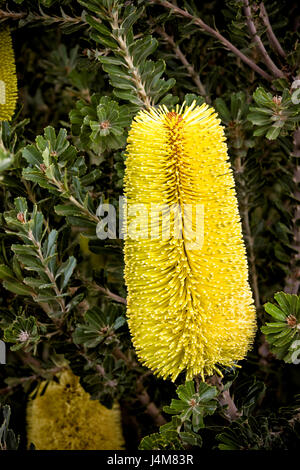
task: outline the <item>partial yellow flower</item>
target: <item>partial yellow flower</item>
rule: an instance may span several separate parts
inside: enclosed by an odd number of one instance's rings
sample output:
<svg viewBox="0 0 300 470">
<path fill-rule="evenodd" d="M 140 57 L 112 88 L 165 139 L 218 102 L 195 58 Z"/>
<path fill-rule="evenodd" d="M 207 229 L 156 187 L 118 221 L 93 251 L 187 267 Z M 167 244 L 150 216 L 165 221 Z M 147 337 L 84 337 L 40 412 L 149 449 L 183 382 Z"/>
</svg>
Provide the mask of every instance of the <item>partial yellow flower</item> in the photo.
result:
<svg viewBox="0 0 300 470">
<path fill-rule="evenodd" d="M 59 383 L 52 381 L 48 386 L 45 393 L 41 396 L 41 391 L 46 383 L 42 383 L 36 397 L 29 401 L 27 408 L 27 435 L 28 445 L 33 444 L 37 450 L 122 450 L 124 446 L 124 440 L 122 432 L 120 408 L 117 404 L 109 410 L 97 401 L 91 399 L 89 394 L 81 387 L 78 377 L 68 370 L 62 373 L 59 379 Z"/>
<path fill-rule="evenodd" d="M 127 199 L 127 237 L 125 241 L 125 279 L 128 290 L 127 313 L 132 339 L 140 361 L 161 377 L 175 380 L 179 373 L 185 371 L 188 379 L 200 373 L 203 378 L 216 372 L 222 374 L 221 369 L 234 364 L 244 358 L 253 339 L 256 323 L 252 295 L 248 281 L 247 261 L 232 171 L 229 164 L 223 128 L 213 108 L 205 104 L 197 107 L 194 102 L 190 107 L 178 107 L 170 113 L 165 106 L 139 112 L 132 124 L 128 139 L 125 181 L 125 195 Z M 153 238 L 148 234 L 152 219 L 157 226 L 163 223 L 163 217 L 159 215 L 159 222 L 154 220 L 152 207 L 158 204 L 170 207 L 180 206 L 183 213 L 183 236 L 179 239 L 174 230 L 169 233 L 161 228 L 160 237 Z M 182 209 L 189 206 L 202 208 L 202 238 L 192 245 L 195 221 L 189 212 Z M 138 204 L 144 205 L 137 222 L 134 211 Z M 132 228 L 140 228 L 140 238 L 133 235 Z M 176 217 L 171 218 L 171 230 L 174 226 Z"/>
<path fill-rule="evenodd" d="M 16 70 L 13 47 L 12 46 L 12 41 L 10 32 L 8 28 L 2 28 L 0 27 L 0 121 L 8 121 L 12 119 L 15 110 L 17 98 L 17 83 Z"/>
</svg>

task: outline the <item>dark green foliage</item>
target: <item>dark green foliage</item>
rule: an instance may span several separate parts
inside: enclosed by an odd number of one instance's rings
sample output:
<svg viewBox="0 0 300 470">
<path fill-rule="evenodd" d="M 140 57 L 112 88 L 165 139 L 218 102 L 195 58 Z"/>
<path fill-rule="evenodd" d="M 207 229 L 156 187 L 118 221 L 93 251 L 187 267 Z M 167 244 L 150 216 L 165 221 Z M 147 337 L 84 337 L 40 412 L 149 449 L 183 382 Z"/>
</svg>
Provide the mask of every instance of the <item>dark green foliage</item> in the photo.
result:
<svg viewBox="0 0 300 470">
<path fill-rule="evenodd" d="M 221 450 L 284 450 L 286 446 L 285 438 L 288 436 L 282 436 L 280 429 L 275 427 L 276 430 L 272 429 L 271 424 L 266 417 L 260 417 L 256 418 L 250 417 L 249 419 L 237 421 L 226 431 L 216 436 L 216 439 L 221 443 L 217 446 Z M 290 446 L 292 441 L 291 436 L 288 437 L 290 438 L 289 444 Z M 288 433 L 287 429 L 284 433 Z"/>
<path fill-rule="evenodd" d="M 36 321 L 36 319 L 32 316 L 28 318 L 24 317 L 18 316 L 14 321 L 8 328 L 4 329 L 4 340 L 9 343 L 15 343 L 13 347 L 12 345 L 10 350 L 15 351 L 22 348 L 27 351 L 31 350 L 33 346 L 39 342 L 40 338 Z"/>
<path fill-rule="evenodd" d="M 82 344 L 89 348 L 94 348 L 103 343 L 107 344 L 114 343 L 118 344 L 119 340 L 114 332 L 124 325 L 126 321 L 124 315 L 119 315 L 121 310 L 120 306 L 110 305 L 106 312 L 102 312 L 99 308 L 95 307 L 92 309 L 87 311 L 84 316 L 85 323 L 77 325 L 77 327 L 74 333 L 73 337 L 75 344 Z"/>
<path fill-rule="evenodd" d="M 203 418 L 208 415 L 212 415 L 215 411 L 218 403 L 216 399 L 218 393 L 217 389 L 204 383 L 200 383 L 196 393 L 194 381 L 189 381 L 177 388 L 176 392 L 179 399 L 173 399 L 170 406 L 163 407 L 165 413 L 173 415 L 170 422 L 160 427 L 160 432 L 146 437 L 142 440 L 140 447 L 142 450 L 171 448 L 178 449 L 183 449 L 187 447 L 201 447 L 202 443 L 201 437 L 197 434 L 199 430 L 205 426 Z"/>
<path fill-rule="evenodd" d="M 228 143 L 231 151 L 230 154 L 237 158 L 242 158 L 246 157 L 249 149 L 254 147 L 253 131 L 251 127 L 247 122 L 247 119 L 249 115 L 249 106 L 247 102 L 245 93 L 240 91 L 236 93 L 232 93 L 230 99 L 230 104 L 228 107 L 223 98 L 218 97 L 215 101 L 215 106 L 220 118 L 221 118 L 223 124 L 226 125 L 226 129 L 228 137 Z"/>
<path fill-rule="evenodd" d="M 281 292 L 274 295 L 274 297 L 278 305 L 269 302 L 264 305 L 265 310 L 272 318 L 272 322 L 267 323 L 261 329 L 270 345 L 271 350 L 279 359 L 283 359 L 285 362 L 298 364 L 300 361 L 298 357 L 300 353 L 300 297 L 295 295 L 291 295 Z"/>
<path fill-rule="evenodd" d="M 217 403 L 215 399 L 217 395 L 217 391 L 215 387 L 211 387 L 204 383 L 200 383 L 196 394 L 194 382 L 186 382 L 186 384 L 178 387 L 176 391 L 179 400 L 173 399 L 169 407 L 164 407 L 164 411 L 169 414 L 176 415 L 181 421 L 183 423 L 191 418 L 193 431 L 197 432 L 200 428 L 204 427 L 203 417 L 208 414 L 213 414 L 217 406 Z"/>
<path fill-rule="evenodd" d="M 87 2 L 80 0 L 81 4 L 91 10 L 96 16 L 87 15 L 86 19 L 92 28 L 91 37 L 95 42 L 110 49 L 112 55 L 99 56 L 103 69 L 109 76 L 109 80 L 116 97 L 130 102 L 137 109 L 145 104 L 168 103 L 173 103 L 177 101 L 170 95 L 165 96 L 168 91 L 175 83 L 174 79 L 165 80 L 161 77 L 166 68 L 163 60 L 153 61 L 149 59 L 149 55 L 154 53 L 158 46 L 157 40 L 149 35 L 135 41 L 132 27 L 142 15 L 144 11 L 143 7 L 138 8 L 125 2 Z"/>
<path fill-rule="evenodd" d="M 11 28 L 18 72 L 19 94 L 18 108 L 12 122 L 0 122 L 0 339 L 7 343 L 7 363 L 0 368 L 0 401 L 12 407 L 13 429 L 21 435 L 20 448 L 26 449 L 25 408 L 28 397 L 45 379 L 48 383 L 67 366 L 71 368 L 92 397 L 111 407 L 116 399 L 121 404 L 127 449 L 206 449 L 257 450 L 298 449 L 300 438 L 299 399 L 300 322 L 299 277 L 299 223 L 296 210 L 299 203 L 299 179 L 297 173 L 300 142 L 295 131 L 299 127 L 300 75 L 299 63 L 300 53 L 297 2 L 270 0 L 259 4 L 249 1 L 252 18 L 265 52 L 254 42 L 248 28 L 243 1 L 188 2 L 94 0 L 11 0 L 0 2 L 0 21 Z M 224 127 L 235 180 L 249 267 L 249 276 L 257 309 L 259 331 L 252 349 L 240 368 L 225 369 L 222 381 L 215 377 L 187 382 L 181 375 L 174 384 L 158 379 L 137 361 L 126 322 L 126 291 L 123 275 L 123 241 L 118 239 L 100 240 L 97 235 L 103 204 L 110 202 L 117 209 L 122 191 L 126 156 L 125 145 L 131 121 L 139 109 L 165 104 L 170 108 L 185 101 L 187 105 L 206 102 L 214 106 Z M 0 428 L 0 448 L 16 449 L 19 441 L 8 427 L 10 415 L 9 407 L 4 405 L 4 423 Z M 263 20 L 262 5 L 266 11 L 279 47 Z"/>
<path fill-rule="evenodd" d="M 276 139 L 279 135 L 287 135 L 288 131 L 294 130 L 297 128 L 300 118 L 300 110 L 299 101 L 296 95 L 296 92 L 290 93 L 286 87 L 283 90 L 282 96 L 274 96 L 270 93 L 265 91 L 262 87 L 258 87 L 252 96 L 257 106 L 255 107 L 250 107 L 250 113 L 248 114 L 248 118 L 254 125 L 259 127 L 254 131 L 253 135 L 256 136 L 266 135 L 268 139 L 272 140 Z"/>
<path fill-rule="evenodd" d="M 74 135 L 79 135 L 83 148 L 91 148 L 95 152 L 102 152 L 106 150 L 118 149 L 124 147 L 126 140 L 126 135 L 125 128 L 129 127 L 131 121 L 127 106 L 119 106 L 117 102 L 106 97 L 101 97 L 98 95 L 92 95 L 90 105 L 80 100 L 76 105 L 76 109 L 71 111 L 70 116 L 70 120 L 72 124 L 72 131 Z"/>
<path fill-rule="evenodd" d="M 19 437 L 16 437 L 12 429 L 9 428 L 10 418 L 11 414 L 11 410 L 9 406 L 8 405 L 4 405 L 1 410 L 1 406 L 0 409 L 3 414 L 3 422 L 0 427 L 0 450 L 17 450 L 19 445 Z"/>
</svg>

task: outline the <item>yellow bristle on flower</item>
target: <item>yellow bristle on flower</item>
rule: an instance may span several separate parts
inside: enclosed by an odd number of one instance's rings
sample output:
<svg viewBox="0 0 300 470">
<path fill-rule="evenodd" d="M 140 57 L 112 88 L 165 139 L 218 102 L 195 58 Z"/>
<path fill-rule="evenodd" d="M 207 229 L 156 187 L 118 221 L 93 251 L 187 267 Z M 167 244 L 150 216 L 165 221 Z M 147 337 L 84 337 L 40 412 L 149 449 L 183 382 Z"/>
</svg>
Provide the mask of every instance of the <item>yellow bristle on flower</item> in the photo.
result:
<svg viewBox="0 0 300 470">
<path fill-rule="evenodd" d="M 218 373 L 222 375 L 221 370 L 234 365 L 245 356 L 253 339 L 256 327 L 255 310 L 249 285 L 246 253 L 243 239 L 233 176 L 228 159 L 224 130 L 213 108 L 205 104 L 197 107 L 194 102 L 190 107 L 178 106 L 170 113 L 165 106 L 140 111 L 133 121 L 128 139 L 125 179 L 125 194 L 127 201 L 127 235 L 125 239 L 125 281 L 128 289 L 127 314 L 132 339 L 140 361 L 161 377 L 175 380 L 179 373 L 185 371 L 188 379 L 198 374 L 202 376 Z M 152 227 L 166 227 L 162 211 L 157 219 L 155 205 L 162 207 L 180 207 L 182 215 L 182 238 L 174 229 L 179 211 L 168 214 L 171 230 L 160 228 L 159 237 Z M 193 213 L 184 210 L 190 206 L 202 210 L 200 228 L 201 240 L 194 240 L 192 232 L 197 227 Z"/>
<path fill-rule="evenodd" d="M 41 384 L 38 394 L 27 405 L 27 435 L 28 447 L 32 442 L 37 450 L 124 450 L 124 442 L 121 424 L 121 415 L 119 407 L 116 403 L 112 409 L 108 409 L 95 400 L 91 400 L 90 395 L 81 387 L 78 377 L 68 370 L 62 373 L 59 378 L 59 383 L 53 381 L 49 383 L 44 394 L 40 394 L 46 382 Z"/>
<path fill-rule="evenodd" d="M 10 32 L 8 28 L 4 28 L 0 26 L 0 121 L 7 121 L 11 120 L 15 110 L 17 98 L 17 83 L 16 70 L 13 47 L 12 46 L 12 41 Z"/>
</svg>

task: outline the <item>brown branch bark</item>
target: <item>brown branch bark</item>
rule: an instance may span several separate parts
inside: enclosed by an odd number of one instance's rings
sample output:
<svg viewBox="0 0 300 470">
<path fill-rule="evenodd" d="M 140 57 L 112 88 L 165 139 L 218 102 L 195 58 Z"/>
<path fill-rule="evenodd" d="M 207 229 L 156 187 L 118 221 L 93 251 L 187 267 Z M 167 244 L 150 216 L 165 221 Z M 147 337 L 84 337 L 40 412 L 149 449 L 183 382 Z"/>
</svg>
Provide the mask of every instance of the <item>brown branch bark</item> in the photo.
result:
<svg viewBox="0 0 300 470">
<path fill-rule="evenodd" d="M 101 292 L 113 300 L 119 303 L 126 305 L 127 303 L 126 299 L 118 295 L 113 293 L 107 288 L 101 287 L 103 286 L 94 285 L 95 289 L 100 292 Z"/>
<path fill-rule="evenodd" d="M 239 418 L 241 415 L 236 406 L 233 399 L 230 394 L 229 390 L 224 390 L 224 385 L 223 385 L 221 377 L 220 377 L 216 375 L 213 376 L 208 378 L 207 381 L 210 384 L 216 387 L 220 392 L 218 399 L 221 406 L 228 406 L 225 410 L 225 415 L 226 417 L 229 421 L 233 421 Z"/>
<path fill-rule="evenodd" d="M 248 197 L 249 196 L 245 196 L 245 198 L 242 202 L 243 207 L 242 212 L 243 217 L 242 221 L 245 235 L 247 242 L 249 253 L 249 259 L 251 280 L 251 284 L 254 296 L 255 305 L 258 310 L 261 306 L 260 301 L 260 297 L 258 285 L 258 277 L 256 268 L 254 248 L 254 239 L 251 233 L 250 221 L 249 220 Z"/>
<path fill-rule="evenodd" d="M 18 13 L 9 11 L 0 10 L 0 20 L 3 19 L 13 19 L 17 20 L 22 18 L 28 15 L 27 14 L 27 13 L 22 12 Z"/>
<path fill-rule="evenodd" d="M 178 7 L 167 1 L 161 0 L 151 0 L 151 3 L 159 4 L 172 11 L 176 14 L 186 18 L 193 22 L 196 25 L 200 27 L 200 29 L 206 32 L 218 40 L 228 49 L 245 63 L 252 69 L 266 80 L 271 81 L 273 80 L 272 76 L 266 72 L 260 67 L 251 59 L 243 53 L 221 34 L 219 32 L 208 25 L 201 19 L 192 15 L 185 10 Z"/>
<path fill-rule="evenodd" d="M 260 8 L 260 16 L 266 28 L 266 30 L 270 44 L 274 51 L 278 53 L 281 57 L 286 58 L 286 54 L 274 33 L 274 32 L 270 23 L 268 14 L 267 13 L 266 9 L 263 2 L 261 2 L 259 6 Z"/>
<path fill-rule="evenodd" d="M 261 305 L 260 302 L 260 296 L 258 282 L 258 276 L 256 266 L 256 261 L 254 247 L 254 238 L 251 232 L 251 229 L 249 217 L 249 197 L 246 182 L 243 176 L 245 162 L 245 158 L 237 157 L 234 164 L 235 177 L 239 184 L 240 189 L 239 205 L 242 221 L 243 233 L 246 244 L 248 255 L 249 265 L 249 269 L 251 280 L 251 285 L 254 296 L 254 300 L 256 308 L 259 309 Z"/>
<path fill-rule="evenodd" d="M 140 402 L 145 408 L 146 413 L 151 417 L 157 426 L 161 426 L 167 422 L 156 405 L 151 399 L 143 384 L 143 376 L 137 380 L 137 397 Z M 137 365 L 135 361 L 134 362 L 130 361 L 127 357 L 122 351 L 117 348 L 113 349 L 113 355 L 118 359 L 123 360 L 127 365 L 127 366 L 131 368 Z"/>
<path fill-rule="evenodd" d="M 137 385 L 137 397 L 141 404 L 146 408 L 146 412 L 153 420 L 157 426 L 161 426 L 165 424 L 166 424 L 166 422 L 165 418 L 161 415 L 160 411 L 155 404 L 151 399 L 149 395 L 143 386 L 142 382 L 138 380 Z"/>
<path fill-rule="evenodd" d="M 297 222 L 299 221 L 300 217 L 300 192 L 299 188 L 300 182 L 300 165 L 295 165 L 294 180 L 297 186 L 296 191 L 294 195 L 297 204 L 294 215 L 293 222 L 294 229 L 293 230 L 293 246 L 295 253 L 292 258 L 291 266 L 291 270 L 289 274 L 286 279 L 285 292 L 292 294 L 298 294 L 300 283 L 300 268 L 298 264 L 300 260 L 300 228 Z M 300 127 L 294 132 L 293 147 L 293 156 L 299 159 L 300 155 Z"/>
<path fill-rule="evenodd" d="M 264 46 L 260 37 L 257 32 L 257 31 L 252 15 L 251 9 L 248 0 L 243 0 L 244 6 L 244 11 L 246 18 L 248 29 L 250 33 L 253 38 L 253 40 L 261 54 L 262 58 L 263 58 L 265 63 L 274 76 L 278 78 L 282 78 L 285 77 L 284 73 L 279 69 L 270 57 Z"/>
<path fill-rule="evenodd" d="M 44 378 L 42 374 L 52 374 L 53 376 L 65 369 L 68 367 L 62 366 L 61 367 L 57 367 L 50 369 L 42 371 L 39 373 L 31 375 L 27 377 L 16 378 L 16 383 L 12 385 L 6 387 L 2 389 L 0 389 L 0 395 L 5 395 L 16 388 L 20 385 L 29 381 L 32 381 Z"/>
<path fill-rule="evenodd" d="M 44 13 L 41 15 L 31 12 L 14 12 L 7 10 L 0 10 L 0 21 L 8 19 L 19 20 L 28 17 L 28 22 L 34 22 L 43 21 L 49 24 L 55 23 L 68 24 L 87 24 L 82 17 L 72 17 L 65 14 L 63 17 L 53 16 L 48 15 Z"/>
</svg>

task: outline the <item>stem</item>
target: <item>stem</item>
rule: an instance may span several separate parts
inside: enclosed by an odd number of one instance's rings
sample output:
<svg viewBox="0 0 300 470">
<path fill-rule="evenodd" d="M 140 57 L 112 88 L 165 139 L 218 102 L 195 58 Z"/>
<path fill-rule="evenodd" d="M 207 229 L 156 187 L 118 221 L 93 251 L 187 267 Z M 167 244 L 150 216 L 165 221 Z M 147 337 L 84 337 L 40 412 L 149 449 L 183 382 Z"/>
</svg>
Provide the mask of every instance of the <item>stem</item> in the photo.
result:
<svg viewBox="0 0 300 470">
<path fill-rule="evenodd" d="M 294 241 L 293 246 L 295 252 L 292 257 L 291 268 L 290 274 L 287 277 L 285 284 L 285 292 L 292 294 L 297 294 L 299 289 L 300 283 L 300 269 L 298 265 L 300 258 L 300 227 L 297 223 L 300 218 L 300 192 L 299 188 L 300 180 L 300 165 L 295 166 L 294 178 L 293 178 L 296 185 L 296 189 L 294 197 L 298 203 L 295 210 L 293 221 L 293 237 Z M 299 158 L 300 156 L 300 127 L 294 132 L 293 147 L 293 156 Z"/>
<path fill-rule="evenodd" d="M 26 191 L 28 195 L 29 200 L 34 204 L 38 204 L 37 203 L 35 195 L 31 190 L 31 188 L 29 182 L 24 178 L 21 179 L 25 187 Z"/>
<path fill-rule="evenodd" d="M 160 411 L 155 404 L 151 399 L 148 393 L 144 387 L 142 383 L 139 379 L 139 381 L 137 381 L 137 397 L 140 402 L 146 409 L 146 413 L 150 416 L 151 416 L 156 425 L 159 426 L 166 424 L 166 422 L 165 418 L 161 415 Z"/>
<path fill-rule="evenodd" d="M 243 0 L 244 6 L 244 11 L 246 18 L 249 31 L 253 38 L 253 39 L 257 46 L 267 66 L 276 78 L 281 78 L 285 77 L 284 73 L 280 70 L 277 67 L 268 54 L 264 46 L 260 37 L 257 32 L 252 16 L 251 8 L 250 8 L 248 0 Z"/>
<path fill-rule="evenodd" d="M 42 371 L 38 374 L 34 374 L 28 377 L 16 378 L 16 383 L 10 386 L 8 386 L 2 389 L 0 389 L 0 395 L 5 395 L 20 385 L 29 381 L 34 381 L 40 378 L 44 378 L 42 373 L 47 374 L 51 373 L 49 374 L 55 375 L 59 372 L 67 368 L 68 367 L 62 366 L 61 367 L 57 367 L 50 369 Z"/>
<path fill-rule="evenodd" d="M 147 92 L 146 92 L 144 83 L 137 68 L 135 67 L 131 56 L 127 46 L 126 38 L 119 34 L 119 23 L 118 14 L 116 11 L 112 16 L 112 21 L 113 35 L 114 39 L 118 42 L 120 49 L 123 54 L 129 71 L 132 77 L 133 82 L 137 90 L 137 94 L 138 96 L 144 104 L 147 109 L 152 106 L 151 99 L 147 96 Z M 117 33 L 113 32 L 116 31 Z"/>
<path fill-rule="evenodd" d="M 28 15 L 24 12 L 19 13 L 8 11 L 0 10 L 0 19 L 5 19 L 7 18 L 17 20 L 22 18 Z"/>
<path fill-rule="evenodd" d="M 73 196 L 72 195 L 69 197 L 69 201 L 75 206 L 80 209 L 80 211 L 86 215 L 91 221 L 97 224 L 99 223 L 99 218 L 88 210 L 88 209 Z M 65 188 L 63 184 L 55 179 L 49 179 L 50 182 L 56 186 L 61 193 L 65 192 Z"/>
<path fill-rule="evenodd" d="M 223 385 L 221 377 L 217 376 L 218 375 L 213 375 L 213 376 L 207 379 L 207 382 L 214 386 L 218 389 L 220 393 L 218 399 L 221 406 L 228 406 L 225 410 L 225 414 L 226 418 L 230 421 L 233 421 L 239 418 L 241 415 L 236 406 L 233 399 L 230 394 L 229 390 L 224 390 L 224 385 Z"/>
<path fill-rule="evenodd" d="M 66 312 L 65 300 L 62 298 L 60 298 L 62 294 L 61 290 L 57 286 L 55 278 L 53 274 L 48 267 L 45 261 L 44 257 L 42 253 L 41 244 L 34 239 L 33 233 L 29 230 L 28 235 L 28 236 L 36 248 L 38 253 L 39 258 L 43 265 L 46 273 L 52 285 L 54 290 L 57 297 L 55 300 L 58 302 L 64 315 Z"/>
<path fill-rule="evenodd" d="M 244 237 L 247 243 L 248 252 L 249 268 L 250 273 L 251 277 L 251 285 L 253 292 L 256 309 L 259 309 L 261 305 L 260 301 L 260 297 L 258 283 L 258 276 L 256 268 L 256 263 L 254 245 L 254 237 L 252 236 L 249 217 L 249 196 L 247 193 L 247 189 L 245 180 L 242 175 L 243 175 L 245 162 L 242 163 L 241 157 L 236 157 L 234 166 L 235 176 L 240 187 L 241 194 L 239 198 L 239 204 L 242 217 L 242 222 Z"/>
<path fill-rule="evenodd" d="M 190 76 L 194 82 L 200 94 L 205 97 L 207 103 L 210 103 L 211 101 L 202 82 L 201 81 L 199 75 L 195 70 L 192 64 L 189 63 L 186 57 L 179 47 L 175 42 L 173 38 L 167 34 L 163 28 L 157 26 L 156 30 L 161 36 L 173 49 L 176 56 L 186 68 Z"/>
<path fill-rule="evenodd" d="M 266 28 L 267 33 L 270 44 L 273 48 L 274 51 L 278 53 L 281 57 L 286 58 L 286 54 L 274 33 L 274 32 L 270 23 L 268 15 L 265 7 L 263 2 L 261 2 L 260 5 L 260 17 L 261 17 Z"/>
<path fill-rule="evenodd" d="M 70 196 L 69 201 L 78 208 L 86 215 L 87 215 L 89 219 L 97 224 L 99 222 L 99 218 L 95 215 L 90 212 L 84 205 L 79 202 L 72 196 Z M 60 188 L 62 193 L 64 190 Z"/>
<path fill-rule="evenodd" d="M 84 283 L 92 289 L 93 289 L 106 295 L 113 300 L 119 303 L 126 305 L 127 303 L 126 299 L 112 292 L 107 288 L 100 286 L 94 282 L 87 279 L 79 273 L 78 274 L 78 278 Z"/>
<path fill-rule="evenodd" d="M 100 219 L 81 203 L 73 196 L 72 195 L 67 199 L 75 206 L 80 209 L 81 212 L 88 217 L 91 221 L 97 225 L 99 223 Z M 62 194 L 66 189 L 62 183 L 54 179 L 49 179 L 49 181 L 57 187 Z M 114 240 L 115 236 L 108 228 L 108 236 L 111 236 Z"/>
<path fill-rule="evenodd" d="M 251 233 L 250 223 L 249 218 L 248 200 L 248 196 L 245 196 L 243 203 L 243 208 L 242 212 L 243 216 L 243 222 L 245 237 L 248 243 L 250 271 L 251 275 L 252 287 L 254 295 L 255 305 L 257 309 L 260 308 L 260 298 L 258 284 L 258 278 L 257 274 L 255 261 L 254 244 L 254 238 Z"/>
<path fill-rule="evenodd" d="M 157 3 L 173 11 L 174 13 L 184 17 L 190 20 L 201 29 L 217 39 L 228 49 L 234 54 L 238 57 L 251 68 L 265 79 L 269 81 L 273 80 L 272 76 L 270 75 L 262 69 L 252 60 L 244 54 L 238 49 L 228 40 L 221 34 L 216 30 L 212 28 L 199 18 L 192 15 L 185 10 L 178 7 L 167 1 L 161 0 L 151 0 L 151 3 Z"/>
<path fill-rule="evenodd" d="M 113 293 L 107 288 L 105 288 L 101 286 L 95 285 L 96 290 L 103 293 L 109 297 L 113 300 L 119 303 L 126 305 L 127 303 L 126 299 L 118 295 Z"/>
<path fill-rule="evenodd" d="M 153 401 L 151 399 L 148 393 L 143 385 L 143 376 L 137 380 L 137 397 L 141 404 L 146 408 L 146 412 L 153 420 L 157 426 L 161 426 L 166 423 L 166 419 L 162 416 L 160 411 Z M 130 361 L 127 357 L 118 347 L 113 350 L 113 355 L 118 359 L 120 359 L 124 361 L 128 368 L 133 368 L 137 366 L 136 361 Z M 148 375 L 148 373 L 145 374 Z"/>
<path fill-rule="evenodd" d="M 43 13 L 43 15 L 39 15 L 35 13 L 29 12 L 18 12 L 20 13 L 15 12 L 0 10 L 0 19 L 8 19 L 19 20 L 23 18 L 29 17 L 28 22 L 41 21 L 47 22 L 49 24 L 53 23 L 72 24 L 88 24 L 80 17 L 70 17 L 64 13 L 64 17 L 51 16 Z"/>
</svg>

